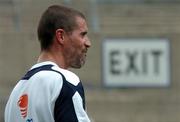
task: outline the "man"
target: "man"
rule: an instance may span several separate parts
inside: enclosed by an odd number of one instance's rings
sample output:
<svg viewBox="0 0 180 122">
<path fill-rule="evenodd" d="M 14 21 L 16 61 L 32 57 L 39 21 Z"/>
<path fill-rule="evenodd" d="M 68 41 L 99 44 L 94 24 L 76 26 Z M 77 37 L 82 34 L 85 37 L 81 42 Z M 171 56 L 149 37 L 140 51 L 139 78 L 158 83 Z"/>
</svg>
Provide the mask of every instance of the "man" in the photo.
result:
<svg viewBox="0 0 180 122">
<path fill-rule="evenodd" d="M 84 65 L 87 51 L 91 44 L 87 36 L 88 29 L 84 15 L 78 11 L 71 8 L 66 7 L 57 5 L 53 5 L 48 8 L 41 17 L 38 28 L 38 38 L 40 42 L 41 47 L 41 51 L 40 55 L 38 59 L 38 63 L 34 65 L 18 83 L 13 90 L 10 96 L 6 106 L 5 113 L 5 122 L 90 122 L 90 121 L 85 111 L 85 104 L 84 91 L 81 82 L 78 77 L 73 73 L 67 70 L 69 68 L 80 68 Z"/>
</svg>

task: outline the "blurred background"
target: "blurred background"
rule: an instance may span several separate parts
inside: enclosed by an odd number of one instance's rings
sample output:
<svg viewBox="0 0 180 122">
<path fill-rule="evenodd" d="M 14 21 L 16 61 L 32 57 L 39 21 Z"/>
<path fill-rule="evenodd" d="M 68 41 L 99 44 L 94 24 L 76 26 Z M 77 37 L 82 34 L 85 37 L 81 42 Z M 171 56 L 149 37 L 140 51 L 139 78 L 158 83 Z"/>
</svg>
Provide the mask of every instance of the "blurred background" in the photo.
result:
<svg viewBox="0 0 180 122">
<path fill-rule="evenodd" d="M 180 0 L 0 0 L 0 122 L 4 122 L 4 108 L 10 93 L 14 86 L 17 82 L 33 64 L 35 64 L 40 51 L 39 45 L 36 32 L 39 19 L 42 13 L 49 6 L 53 4 L 61 4 L 73 7 L 83 12 L 87 17 L 89 28 L 89 37 L 91 40 L 92 46 L 89 50 L 86 65 L 81 69 L 77 70 L 71 69 L 82 79 L 86 91 L 87 111 L 92 121 L 93 122 L 180 122 L 180 54 Z M 102 43 L 104 39 L 109 37 L 114 38 L 168 38 L 171 44 L 170 56 L 171 66 L 170 70 L 171 78 L 169 87 L 124 87 L 108 88 L 103 86 L 102 73 Z"/>
</svg>

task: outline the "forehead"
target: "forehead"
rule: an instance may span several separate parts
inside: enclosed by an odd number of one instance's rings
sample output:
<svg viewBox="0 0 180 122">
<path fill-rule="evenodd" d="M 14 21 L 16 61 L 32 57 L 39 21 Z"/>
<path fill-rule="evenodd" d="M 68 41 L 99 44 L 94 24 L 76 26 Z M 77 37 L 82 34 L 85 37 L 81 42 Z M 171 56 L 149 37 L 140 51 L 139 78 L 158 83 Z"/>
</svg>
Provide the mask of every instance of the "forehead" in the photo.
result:
<svg viewBox="0 0 180 122">
<path fill-rule="evenodd" d="M 78 30 L 83 31 L 87 31 L 88 29 L 87 24 L 85 19 L 80 17 L 76 17 L 76 21 L 77 27 L 75 30 L 77 29 Z"/>
</svg>

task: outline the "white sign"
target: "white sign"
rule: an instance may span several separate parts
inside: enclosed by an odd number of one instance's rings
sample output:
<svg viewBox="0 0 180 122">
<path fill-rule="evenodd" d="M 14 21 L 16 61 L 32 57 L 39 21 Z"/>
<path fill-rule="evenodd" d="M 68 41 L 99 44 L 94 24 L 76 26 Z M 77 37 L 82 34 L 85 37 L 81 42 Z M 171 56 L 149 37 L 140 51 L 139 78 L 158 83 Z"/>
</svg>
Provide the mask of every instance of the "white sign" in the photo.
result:
<svg viewBox="0 0 180 122">
<path fill-rule="evenodd" d="M 103 41 L 102 56 L 103 54 L 102 60 L 103 64 L 102 65 L 102 70 L 103 81 L 105 85 L 105 86 L 116 87 L 151 87 L 153 86 L 158 87 L 165 86 L 169 86 L 170 82 L 170 71 L 171 73 L 170 64 L 170 45 L 168 40 L 164 39 L 107 39 Z"/>
</svg>

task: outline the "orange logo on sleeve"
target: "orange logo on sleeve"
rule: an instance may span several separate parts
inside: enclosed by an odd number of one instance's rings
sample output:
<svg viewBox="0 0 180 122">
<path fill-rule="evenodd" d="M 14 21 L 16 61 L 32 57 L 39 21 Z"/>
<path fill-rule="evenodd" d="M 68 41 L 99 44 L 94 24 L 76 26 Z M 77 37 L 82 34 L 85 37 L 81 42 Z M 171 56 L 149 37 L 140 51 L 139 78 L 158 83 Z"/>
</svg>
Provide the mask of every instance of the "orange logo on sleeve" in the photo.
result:
<svg viewBox="0 0 180 122">
<path fill-rule="evenodd" d="M 28 96 L 29 95 L 25 94 L 21 96 L 18 101 L 18 105 L 20 109 L 21 115 L 24 119 L 27 115 L 28 105 Z"/>
</svg>

